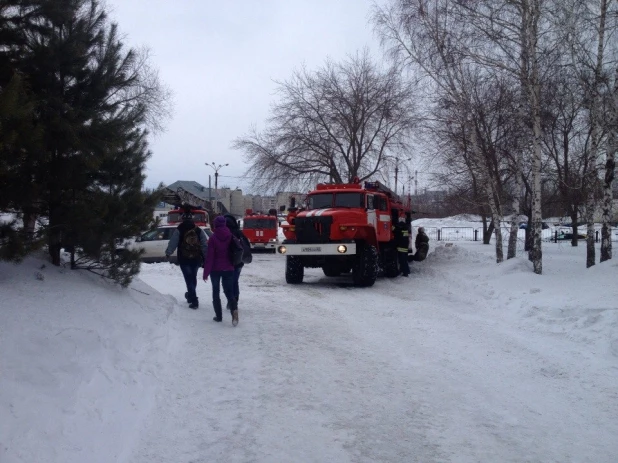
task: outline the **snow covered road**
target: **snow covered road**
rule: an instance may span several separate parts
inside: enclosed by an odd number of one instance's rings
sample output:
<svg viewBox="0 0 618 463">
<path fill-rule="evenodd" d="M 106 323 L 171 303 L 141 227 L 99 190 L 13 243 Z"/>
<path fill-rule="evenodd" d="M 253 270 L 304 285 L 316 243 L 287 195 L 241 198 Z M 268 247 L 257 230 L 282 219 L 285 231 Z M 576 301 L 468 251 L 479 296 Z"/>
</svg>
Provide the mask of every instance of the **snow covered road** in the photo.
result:
<svg viewBox="0 0 618 463">
<path fill-rule="evenodd" d="M 546 276 L 535 277 L 521 258 L 497 267 L 488 248 L 469 242 L 449 248 L 439 247 L 424 263 L 414 263 L 411 278 L 379 279 L 373 288 L 350 287 L 349 277 L 325 278 L 320 269 L 307 270 L 304 285 L 285 285 L 283 258 L 259 253 L 241 276 L 240 326 L 233 328 L 227 313 L 222 324 L 213 323 L 209 284 L 199 283 L 200 310 L 189 310 L 184 302 L 184 283 L 178 267 L 168 264 L 143 265 L 141 279 L 159 291 L 174 296 L 178 302 L 170 321 L 171 350 L 154 411 L 143 431 L 129 462 L 362 462 L 525 462 L 613 462 L 618 452 L 614 437 L 618 434 L 618 350 L 610 333 L 617 320 L 614 300 L 599 300 L 594 307 L 565 315 L 554 309 L 577 295 L 557 289 L 571 273 L 551 272 L 551 257 L 546 258 Z M 564 327 L 579 323 L 581 329 L 565 332 Z M 606 342 L 610 352 L 594 352 Z M 548 285 L 540 289 L 539 277 Z"/>
</svg>

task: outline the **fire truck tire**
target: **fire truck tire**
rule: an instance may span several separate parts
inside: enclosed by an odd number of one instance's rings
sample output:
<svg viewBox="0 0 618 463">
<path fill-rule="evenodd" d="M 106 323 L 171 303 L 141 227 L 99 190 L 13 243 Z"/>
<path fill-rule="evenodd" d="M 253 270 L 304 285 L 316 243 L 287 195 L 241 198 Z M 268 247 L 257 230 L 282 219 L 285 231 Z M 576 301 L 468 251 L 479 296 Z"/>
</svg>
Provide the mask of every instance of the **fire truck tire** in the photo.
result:
<svg viewBox="0 0 618 463">
<path fill-rule="evenodd" d="M 399 274 L 399 265 L 398 260 L 397 249 L 389 248 L 384 251 L 384 260 L 383 265 L 384 275 L 388 278 L 396 278 Z"/>
<path fill-rule="evenodd" d="M 296 256 L 286 256 L 286 268 L 285 272 L 286 282 L 289 284 L 298 284 L 302 283 L 304 275 L 304 267 L 302 262 L 300 258 Z"/>
<path fill-rule="evenodd" d="M 373 285 L 377 277 L 378 269 L 378 253 L 376 247 L 371 245 L 360 247 L 357 260 L 352 270 L 352 276 L 355 285 L 360 286 L 368 287 Z"/>
</svg>

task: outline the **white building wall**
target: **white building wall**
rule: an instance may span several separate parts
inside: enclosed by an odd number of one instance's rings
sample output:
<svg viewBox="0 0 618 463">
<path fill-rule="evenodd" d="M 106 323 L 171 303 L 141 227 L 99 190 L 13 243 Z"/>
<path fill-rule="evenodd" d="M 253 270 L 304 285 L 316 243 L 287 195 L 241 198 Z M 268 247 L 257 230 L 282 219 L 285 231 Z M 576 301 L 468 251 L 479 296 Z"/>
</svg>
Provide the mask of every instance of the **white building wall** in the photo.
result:
<svg viewBox="0 0 618 463">
<path fill-rule="evenodd" d="M 235 216 L 240 217 L 244 215 L 245 211 L 245 204 L 242 191 L 243 190 L 237 189 L 232 191 L 231 192 L 231 202 L 229 210 Z"/>
</svg>

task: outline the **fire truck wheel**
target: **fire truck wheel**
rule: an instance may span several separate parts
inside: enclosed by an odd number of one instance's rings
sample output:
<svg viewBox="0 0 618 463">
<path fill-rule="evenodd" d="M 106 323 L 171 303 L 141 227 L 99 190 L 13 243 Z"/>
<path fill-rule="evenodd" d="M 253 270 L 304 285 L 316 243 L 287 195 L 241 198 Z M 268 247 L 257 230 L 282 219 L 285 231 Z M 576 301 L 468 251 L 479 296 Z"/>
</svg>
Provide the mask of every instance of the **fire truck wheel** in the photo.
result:
<svg viewBox="0 0 618 463">
<path fill-rule="evenodd" d="M 373 285 L 377 277 L 378 269 L 378 253 L 376 247 L 371 245 L 366 245 L 361 247 L 360 247 L 357 260 L 352 270 L 353 281 L 355 285 L 368 287 Z"/>
<path fill-rule="evenodd" d="M 287 284 L 298 284 L 302 283 L 304 275 L 304 269 L 303 264 L 301 260 L 298 256 L 286 256 L 286 268 L 285 275 Z"/>
<path fill-rule="evenodd" d="M 384 276 L 391 278 L 397 277 L 399 274 L 399 270 L 397 250 L 393 248 L 389 248 L 384 250 L 384 260 L 383 264 Z"/>
</svg>

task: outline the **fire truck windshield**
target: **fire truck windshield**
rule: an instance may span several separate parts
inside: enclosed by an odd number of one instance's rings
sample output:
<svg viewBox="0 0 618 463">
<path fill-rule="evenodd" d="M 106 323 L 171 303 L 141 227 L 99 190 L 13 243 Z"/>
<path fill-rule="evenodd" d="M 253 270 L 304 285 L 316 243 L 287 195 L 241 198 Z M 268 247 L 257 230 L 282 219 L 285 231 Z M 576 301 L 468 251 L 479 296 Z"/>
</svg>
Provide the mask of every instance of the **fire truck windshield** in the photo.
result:
<svg viewBox="0 0 618 463">
<path fill-rule="evenodd" d="M 335 207 L 344 207 L 355 208 L 364 207 L 363 194 L 359 193 L 345 192 L 347 193 L 339 193 L 335 194 Z"/>
<path fill-rule="evenodd" d="M 320 209 L 334 207 L 344 207 L 355 208 L 364 207 L 364 196 L 362 193 L 354 192 L 342 192 L 340 193 L 322 193 L 310 195 L 308 199 L 308 209 Z"/>
<path fill-rule="evenodd" d="M 244 218 L 243 228 L 248 229 L 277 229 L 277 221 L 275 218 L 271 219 L 259 218 Z"/>
</svg>

